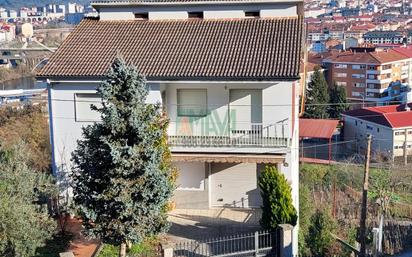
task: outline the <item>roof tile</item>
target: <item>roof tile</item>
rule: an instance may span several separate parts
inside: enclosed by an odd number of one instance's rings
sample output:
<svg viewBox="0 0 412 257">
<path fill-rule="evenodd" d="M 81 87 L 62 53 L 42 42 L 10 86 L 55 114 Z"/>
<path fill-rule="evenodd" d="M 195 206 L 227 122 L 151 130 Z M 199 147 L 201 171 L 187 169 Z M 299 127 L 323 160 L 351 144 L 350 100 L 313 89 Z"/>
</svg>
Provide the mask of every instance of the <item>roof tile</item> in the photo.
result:
<svg viewBox="0 0 412 257">
<path fill-rule="evenodd" d="M 301 54 L 303 27 L 303 18 L 295 18 L 216 20 L 180 20 L 158 21 L 101 21 L 94 19 L 86 19 L 82 21 L 53 55 L 45 66 L 37 73 L 38 77 L 100 77 L 105 75 L 108 71 L 112 62 L 116 56 L 121 56 L 129 63 L 133 64 L 149 79 L 168 80 L 187 80 L 191 79 L 218 80 L 263 80 L 298 79 Z"/>
</svg>

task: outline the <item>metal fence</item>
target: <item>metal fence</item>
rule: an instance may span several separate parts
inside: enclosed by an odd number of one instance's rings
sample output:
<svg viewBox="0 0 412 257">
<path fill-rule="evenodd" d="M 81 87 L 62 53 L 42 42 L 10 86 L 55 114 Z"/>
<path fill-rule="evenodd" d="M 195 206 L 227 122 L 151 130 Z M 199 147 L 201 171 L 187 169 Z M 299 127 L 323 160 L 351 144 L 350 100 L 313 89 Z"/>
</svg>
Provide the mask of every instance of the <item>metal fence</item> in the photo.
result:
<svg viewBox="0 0 412 257">
<path fill-rule="evenodd" d="M 272 232 L 266 231 L 259 231 L 252 233 L 225 236 L 213 239 L 194 241 L 181 242 L 176 244 L 174 248 L 174 257 L 207 257 L 211 256 L 218 257 L 229 257 L 233 256 L 246 257 L 266 256 L 271 257 L 276 257 L 280 256 L 279 251 L 279 231 L 277 230 Z"/>
</svg>

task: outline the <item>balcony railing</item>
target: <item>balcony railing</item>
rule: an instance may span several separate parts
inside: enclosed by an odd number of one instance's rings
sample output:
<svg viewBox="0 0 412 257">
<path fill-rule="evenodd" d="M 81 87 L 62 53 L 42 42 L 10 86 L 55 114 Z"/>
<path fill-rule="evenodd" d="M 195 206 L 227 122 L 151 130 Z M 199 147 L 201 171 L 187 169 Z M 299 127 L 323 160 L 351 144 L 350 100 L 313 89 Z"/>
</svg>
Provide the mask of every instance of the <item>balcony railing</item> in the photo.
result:
<svg viewBox="0 0 412 257">
<path fill-rule="evenodd" d="M 171 123 L 172 131 L 174 130 L 177 133 L 169 133 L 169 143 L 171 146 L 190 147 L 259 147 L 280 148 L 289 147 L 288 125 L 286 121 L 282 121 L 270 124 L 256 123 L 231 123 L 224 124 L 223 128 L 219 131 L 213 129 L 212 131 L 197 127 L 185 124 Z M 181 127 L 185 127 L 185 129 L 181 129 Z M 214 126 L 210 125 L 209 128 Z"/>
</svg>

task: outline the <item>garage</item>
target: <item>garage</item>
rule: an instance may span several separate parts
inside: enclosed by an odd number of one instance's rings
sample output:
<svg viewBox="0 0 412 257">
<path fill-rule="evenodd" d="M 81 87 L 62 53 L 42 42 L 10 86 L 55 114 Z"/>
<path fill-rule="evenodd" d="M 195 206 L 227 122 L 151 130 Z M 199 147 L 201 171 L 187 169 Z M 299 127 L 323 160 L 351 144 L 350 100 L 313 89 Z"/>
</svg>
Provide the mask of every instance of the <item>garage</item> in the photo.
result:
<svg viewBox="0 0 412 257">
<path fill-rule="evenodd" d="M 211 206 L 214 207 L 248 208 L 257 208 L 261 206 L 261 199 L 259 189 L 257 184 L 257 180 L 260 166 L 255 163 L 211 163 L 211 170 L 210 186 L 211 196 Z"/>
</svg>

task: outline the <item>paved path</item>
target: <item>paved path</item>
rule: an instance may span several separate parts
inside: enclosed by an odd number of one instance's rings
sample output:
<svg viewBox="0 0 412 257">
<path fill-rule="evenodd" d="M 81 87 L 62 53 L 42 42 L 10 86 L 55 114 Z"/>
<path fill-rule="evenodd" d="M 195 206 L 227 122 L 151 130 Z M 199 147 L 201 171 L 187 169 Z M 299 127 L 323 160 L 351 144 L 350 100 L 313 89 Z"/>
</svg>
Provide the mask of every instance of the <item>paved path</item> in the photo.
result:
<svg viewBox="0 0 412 257">
<path fill-rule="evenodd" d="M 245 210 L 221 208 L 223 209 L 196 210 L 180 209 L 174 210 L 169 213 L 169 221 L 173 224 L 166 236 L 166 240 L 172 243 L 175 243 L 181 241 L 206 239 L 242 233 L 248 233 L 260 230 L 259 221 L 261 215 L 259 210 Z"/>
<path fill-rule="evenodd" d="M 69 231 L 73 233 L 74 234 L 74 238 L 68 250 L 73 252 L 73 254 L 77 257 L 91 257 L 96 250 L 99 244 L 98 240 L 88 240 L 81 234 L 82 228 L 81 223 L 79 220 L 75 219 L 70 219 L 68 227 L 69 227 Z"/>
</svg>

